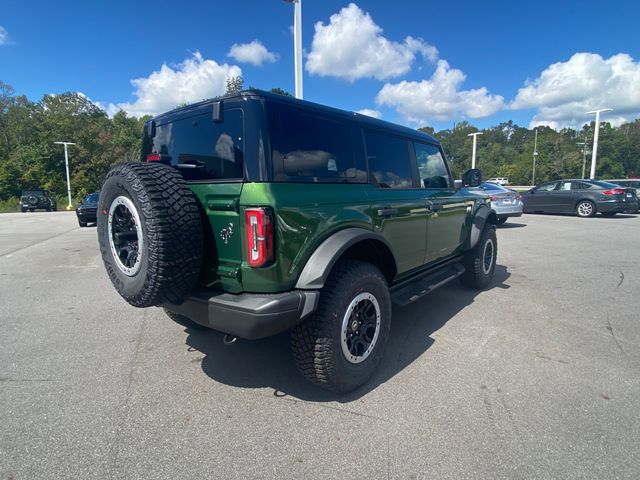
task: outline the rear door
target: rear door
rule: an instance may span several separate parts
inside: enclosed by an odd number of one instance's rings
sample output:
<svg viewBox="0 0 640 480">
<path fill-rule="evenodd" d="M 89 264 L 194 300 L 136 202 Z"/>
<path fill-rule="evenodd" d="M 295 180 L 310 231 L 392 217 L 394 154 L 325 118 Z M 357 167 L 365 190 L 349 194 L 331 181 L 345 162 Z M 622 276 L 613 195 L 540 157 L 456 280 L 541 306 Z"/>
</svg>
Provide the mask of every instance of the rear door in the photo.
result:
<svg viewBox="0 0 640 480">
<path fill-rule="evenodd" d="M 443 259 L 455 253 L 461 248 L 463 240 L 463 230 L 466 223 L 468 209 L 467 200 L 454 189 L 453 182 L 440 149 L 437 145 L 417 142 L 413 142 L 413 152 L 416 159 L 421 186 L 423 190 L 428 212 L 427 223 L 427 245 L 425 259 L 425 263 L 429 263 Z"/>
<path fill-rule="evenodd" d="M 366 190 L 371 202 L 372 215 L 375 230 L 381 233 L 390 244 L 396 257 L 399 275 L 422 265 L 425 257 L 428 213 L 423 189 L 419 188 L 415 180 L 415 164 L 412 164 L 411 143 L 403 138 L 383 133 L 365 130 L 364 137 L 371 181 Z"/>
</svg>

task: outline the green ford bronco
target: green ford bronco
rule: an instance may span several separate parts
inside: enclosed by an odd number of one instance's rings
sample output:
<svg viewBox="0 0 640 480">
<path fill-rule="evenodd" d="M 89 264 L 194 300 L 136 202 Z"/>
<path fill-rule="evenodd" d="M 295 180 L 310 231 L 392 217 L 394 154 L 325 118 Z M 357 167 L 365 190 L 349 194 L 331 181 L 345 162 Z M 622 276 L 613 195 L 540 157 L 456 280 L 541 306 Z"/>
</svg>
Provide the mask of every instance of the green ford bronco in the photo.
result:
<svg viewBox="0 0 640 480">
<path fill-rule="evenodd" d="M 145 123 L 142 162 L 115 165 L 106 177 L 99 197 L 98 234 L 103 261 L 112 283 L 123 298 L 136 307 L 162 306 L 176 322 L 193 322 L 226 333 L 225 340 L 258 339 L 290 330 L 293 355 L 300 372 L 311 381 L 334 392 L 347 392 L 365 383 L 382 360 L 391 325 L 392 302 L 403 306 L 456 278 L 474 289 L 488 286 L 494 273 L 497 253 L 496 219 L 486 198 L 466 193 L 465 188 L 482 182 L 479 170 L 465 171 L 461 184 L 454 182 L 439 142 L 426 134 L 373 118 L 275 94 L 252 90 L 179 108 Z"/>
</svg>

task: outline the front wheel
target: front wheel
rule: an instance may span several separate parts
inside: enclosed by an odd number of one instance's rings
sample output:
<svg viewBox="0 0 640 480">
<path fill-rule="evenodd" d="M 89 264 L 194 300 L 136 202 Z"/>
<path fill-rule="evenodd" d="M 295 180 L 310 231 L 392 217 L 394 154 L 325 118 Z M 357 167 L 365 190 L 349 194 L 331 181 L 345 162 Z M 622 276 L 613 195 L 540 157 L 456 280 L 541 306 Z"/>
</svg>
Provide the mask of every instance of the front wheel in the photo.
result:
<svg viewBox="0 0 640 480">
<path fill-rule="evenodd" d="M 291 333 L 292 352 L 298 369 L 308 380 L 328 390 L 339 393 L 349 392 L 364 384 L 374 373 L 383 356 L 391 325 L 391 299 L 385 278 L 375 266 L 361 261 L 347 260 L 336 265 L 322 290 L 318 308 L 311 317 L 296 327 Z"/>
<path fill-rule="evenodd" d="M 81 227 L 85 227 L 87 226 L 87 222 L 81 221 L 79 218 L 78 220 L 79 226 Z"/>
<path fill-rule="evenodd" d="M 493 277 L 496 265 L 497 257 L 497 239 L 495 229 L 493 225 L 487 224 L 484 228 L 477 245 L 466 254 L 463 263 L 465 271 L 460 278 L 463 284 L 471 288 L 478 289 L 486 287 L 491 281 Z"/>
<path fill-rule="evenodd" d="M 596 208 L 595 204 L 587 200 L 583 200 L 578 203 L 576 207 L 576 212 L 578 216 L 583 218 L 595 216 L 596 212 Z"/>
</svg>

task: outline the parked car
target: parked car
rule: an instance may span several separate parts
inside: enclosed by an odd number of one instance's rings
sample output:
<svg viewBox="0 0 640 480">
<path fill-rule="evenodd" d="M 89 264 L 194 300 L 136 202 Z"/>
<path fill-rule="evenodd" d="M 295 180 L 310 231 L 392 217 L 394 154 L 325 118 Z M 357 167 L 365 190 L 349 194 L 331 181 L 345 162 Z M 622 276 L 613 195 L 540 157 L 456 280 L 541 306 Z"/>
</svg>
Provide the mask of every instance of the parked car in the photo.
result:
<svg viewBox="0 0 640 480">
<path fill-rule="evenodd" d="M 523 213 L 523 204 L 521 195 L 514 190 L 506 188 L 497 184 L 486 181 L 476 188 L 469 189 L 470 192 L 479 192 L 484 195 L 488 195 L 491 201 L 491 208 L 496 213 L 497 219 L 497 225 L 501 225 L 505 223 L 509 217 L 520 217 Z"/>
<path fill-rule="evenodd" d="M 253 90 L 180 108 L 146 121 L 143 137 L 143 163 L 126 163 L 112 167 L 101 188 L 98 211 L 98 239 L 105 268 L 117 292 L 135 307 L 163 306 L 170 317 L 184 324 L 192 322 L 224 332 L 227 344 L 240 338 L 257 339 L 291 330 L 291 348 L 299 371 L 310 381 L 335 392 L 351 391 L 366 382 L 380 364 L 390 334 L 392 303 L 407 304 L 457 277 L 470 288 L 484 288 L 492 281 L 497 256 L 496 217 L 485 197 L 456 188 L 438 140 L 419 131 L 365 116 L 279 95 Z M 463 187 L 480 185 L 481 173 L 474 168 L 462 174 Z"/>
<path fill-rule="evenodd" d="M 80 205 L 76 208 L 76 212 L 78 221 L 80 227 L 86 227 L 88 223 L 96 223 L 97 221 L 96 215 L 98 202 L 99 198 L 99 192 L 95 192 L 90 194 L 85 197 Z"/>
<path fill-rule="evenodd" d="M 592 217 L 599 213 L 605 216 L 613 216 L 618 213 L 625 212 L 635 212 L 638 208 L 638 201 L 635 189 L 631 188 L 623 188 L 615 184 L 597 180 L 562 180 L 545 182 L 522 194 L 525 213 L 539 212 L 558 213 L 574 213 L 581 217 Z"/>
<path fill-rule="evenodd" d="M 57 211 L 57 203 L 55 199 L 47 190 L 38 188 L 28 189 L 22 191 L 20 199 L 20 208 L 23 213 L 28 211 L 33 212 L 38 209 L 49 211 Z"/>
<path fill-rule="evenodd" d="M 509 179 L 506 177 L 495 177 L 490 179 L 486 181 L 488 182 L 496 184 L 497 184 L 501 186 L 505 186 L 509 184 Z"/>
</svg>

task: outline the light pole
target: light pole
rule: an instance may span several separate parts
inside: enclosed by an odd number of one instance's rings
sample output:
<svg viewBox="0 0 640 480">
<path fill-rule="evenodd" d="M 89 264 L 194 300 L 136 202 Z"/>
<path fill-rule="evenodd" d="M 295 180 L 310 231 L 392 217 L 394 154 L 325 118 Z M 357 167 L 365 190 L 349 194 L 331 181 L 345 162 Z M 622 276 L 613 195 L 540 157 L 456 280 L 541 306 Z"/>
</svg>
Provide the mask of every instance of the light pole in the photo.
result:
<svg viewBox="0 0 640 480">
<path fill-rule="evenodd" d="M 285 2 L 294 4 L 294 48 L 295 70 L 295 97 L 299 99 L 303 99 L 302 59 L 302 41 L 301 8 L 302 10 L 301 1 L 303 0 L 284 0 Z"/>
<path fill-rule="evenodd" d="M 477 136 L 483 134 L 483 132 L 475 132 L 467 135 L 473 137 L 472 158 L 472 169 L 476 169 L 476 154 L 477 140 Z"/>
<path fill-rule="evenodd" d="M 583 159 L 582 174 L 581 179 L 585 179 L 586 159 L 586 133 L 585 135 L 585 141 L 583 142 L 576 142 L 577 145 L 582 145 Z"/>
<path fill-rule="evenodd" d="M 600 113 L 604 112 L 613 111 L 609 108 L 604 108 L 606 109 L 602 109 L 591 111 L 586 113 L 586 115 L 594 114 L 596 115 L 595 122 L 594 142 L 593 143 L 592 159 L 590 176 L 591 180 L 595 178 L 596 166 L 597 151 L 598 147 L 599 131 L 600 117 Z"/>
<path fill-rule="evenodd" d="M 537 126 L 534 130 L 535 132 L 534 143 L 533 160 L 532 181 L 532 186 L 535 186 L 535 178 L 536 160 L 537 155 L 538 157 L 537 146 L 537 135 L 538 137 Z"/>
<path fill-rule="evenodd" d="M 70 210 L 72 207 L 71 197 L 70 182 L 69 168 L 68 155 L 68 151 L 67 146 L 76 144 L 72 142 L 53 142 L 56 144 L 60 144 L 64 145 L 65 159 L 66 175 L 67 185 L 68 199 L 68 203 L 67 210 Z"/>
</svg>

